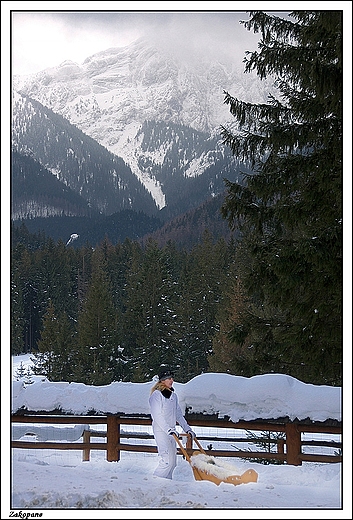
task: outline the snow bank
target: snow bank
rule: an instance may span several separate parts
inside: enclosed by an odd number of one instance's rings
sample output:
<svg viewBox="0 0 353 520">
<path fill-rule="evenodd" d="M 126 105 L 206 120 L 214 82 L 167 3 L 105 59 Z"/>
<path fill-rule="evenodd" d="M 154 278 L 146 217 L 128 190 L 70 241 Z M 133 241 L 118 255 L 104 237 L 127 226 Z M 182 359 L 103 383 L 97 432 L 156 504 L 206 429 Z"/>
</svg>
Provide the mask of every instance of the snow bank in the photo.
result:
<svg viewBox="0 0 353 520">
<path fill-rule="evenodd" d="M 179 400 L 193 412 L 198 412 L 210 414 L 218 413 L 220 417 L 227 415 L 234 423 L 240 420 L 269 419 L 275 419 L 281 417 L 288 417 L 292 420 L 297 419 L 302 420 L 309 418 L 314 421 L 324 421 L 328 419 L 341 420 L 341 388 L 321 385 L 318 386 L 304 383 L 290 376 L 281 374 L 269 374 L 254 376 L 250 378 L 225 374 L 205 374 L 197 376 L 178 390 Z"/>
<path fill-rule="evenodd" d="M 281 374 L 266 374 L 249 378 L 226 374 L 208 373 L 197 376 L 185 384 L 174 382 L 174 388 L 178 395 L 182 410 L 190 413 L 217 414 L 221 417 L 228 416 L 234 423 L 241 420 L 274 419 L 285 417 L 302 420 L 308 418 L 314 421 L 323 421 L 330 419 L 341 421 L 341 388 L 322 385 L 317 386 L 304 383 L 290 376 Z M 143 414 L 150 414 L 148 400 L 154 381 L 143 383 L 115 382 L 105 386 L 91 386 L 80 383 L 51 382 L 44 378 L 35 380 L 32 384 L 27 384 L 22 381 L 13 381 L 12 398 L 12 413 L 22 408 L 32 411 L 50 411 L 59 409 L 67 413 L 82 415 L 92 412 L 104 414 L 110 413 Z"/>
<path fill-rule="evenodd" d="M 81 438 L 84 430 L 89 429 L 89 425 L 76 425 L 72 427 L 66 427 L 38 426 L 24 424 L 12 424 L 12 440 L 18 440 L 28 435 L 32 435 L 36 437 L 36 440 L 41 442 L 48 441 L 64 440 L 66 442 L 75 442 Z"/>
</svg>

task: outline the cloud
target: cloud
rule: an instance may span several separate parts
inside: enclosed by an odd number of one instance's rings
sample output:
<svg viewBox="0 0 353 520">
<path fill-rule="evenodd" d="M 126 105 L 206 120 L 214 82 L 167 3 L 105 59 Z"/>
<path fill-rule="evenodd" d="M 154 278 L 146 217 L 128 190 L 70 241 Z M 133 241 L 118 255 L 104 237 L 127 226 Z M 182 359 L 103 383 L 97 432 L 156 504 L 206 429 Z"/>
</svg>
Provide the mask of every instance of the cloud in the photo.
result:
<svg viewBox="0 0 353 520">
<path fill-rule="evenodd" d="M 244 56 L 244 51 L 248 45 L 250 51 L 257 48 L 258 36 L 248 32 L 239 22 L 242 19 L 248 19 L 247 13 L 229 12 L 208 12 L 206 13 L 175 13 L 169 16 L 167 20 L 162 24 L 155 28 L 152 34 L 157 44 L 185 58 L 205 56 L 212 57 L 227 56 L 231 59 L 240 63 Z"/>
<path fill-rule="evenodd" d="M 165 50 L 169 50 L 184 58 L 194 56 L 210 55 L 222 53 L 241 63 L 246 47 L 255 51 L 258 37 L 248 31 L 239 24 L 239 20 L 248 18 L 247 13 L 234 11 L 226 12 L 165 12 L 161 11 L 141 12 L 121 12 L 117 11 L 107 12 L 85 12 L 81 11 L 59 12 L 46 11 L 40 12 L 23 12 L 12 12 L 12 65 L 14 74 L 27 74 L 55 66 L 66 60 L 71 60 L 80 64 L 91 55 L 111 47 L 122 47 L 142 36 L 148 36 L 154 39 L 156 45 L 161 45 Z"/>
<path fill-rule="evenodd" d="M 32 12 L 30 13 L 12 13 L 12 59 L 13 73 L 26 74 L 36 72 L 45 68 L 59 65 L 61 62 L 69 59 L 78 63 L 82 63 L 86 57 L 112 46 L 122 46 L 128 44 L 138 35 L 134 30 L 130 31 L 129 35 L 119 30 L 119 24 L 112 25 L 111 21 L 106 23 L 99 12 L 94 18 L 82 16 L 82 13 L 71 13 L 65 16 L 59 13 L 40 13 Z"/>
</svg>

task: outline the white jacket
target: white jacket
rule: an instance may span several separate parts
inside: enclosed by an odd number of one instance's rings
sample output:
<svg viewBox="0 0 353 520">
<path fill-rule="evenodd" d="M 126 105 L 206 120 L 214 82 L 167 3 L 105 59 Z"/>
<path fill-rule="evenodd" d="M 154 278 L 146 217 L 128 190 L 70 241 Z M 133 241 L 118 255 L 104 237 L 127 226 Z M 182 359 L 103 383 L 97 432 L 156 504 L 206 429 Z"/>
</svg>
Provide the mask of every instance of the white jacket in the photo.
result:
<svg viewBox="0 0 353 520">
<path fill-rule="evenodd" d="M 168 399 L 163 396 L 159 389 L 154 390 L 149 399 L 153 428 L 158 431 L 159 430 L 168 433 L 168 430 L 176 427 L 177 422 L 186 433 L 190 428 L 183 415 L 179 405 L 177 396 L 173 391 Z"/>
</svg>

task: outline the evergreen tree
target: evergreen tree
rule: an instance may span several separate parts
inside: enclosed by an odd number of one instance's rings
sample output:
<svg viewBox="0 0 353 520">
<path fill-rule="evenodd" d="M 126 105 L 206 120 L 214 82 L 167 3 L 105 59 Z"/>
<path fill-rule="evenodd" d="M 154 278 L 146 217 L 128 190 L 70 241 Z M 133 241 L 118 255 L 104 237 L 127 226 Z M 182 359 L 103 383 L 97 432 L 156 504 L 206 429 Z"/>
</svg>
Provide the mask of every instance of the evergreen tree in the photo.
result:
<svg viewBox="0 0 353 520">
<path fill-rule="evenodd" d="M 118 338 L 118 316 L 113 304 L 111 286 L 106 271 L 106 267 L 101 250 L 97 249 L 94 253 L 92 260 L 92 279 L 83 303 L 82 309 L 79 313 L 77 328 L 78 332 L 78 347 L 75 356 L 76 380 L 91 385 L 99 385 L 108 384 L 119 378 L 118 367 L 124 365 Z"/>
<path fill-rule="evenodd" d="M 14 289 L 22 301 L 14 300 L 14 304 L 12 318 L 16 320 L 16 313 L 23 323 L 19 324 L 20 328 L 18 328 L 18 322 L 12 329 L 12 337 L 23 332 L 23 347 L 22 352 L 35 352 L 38 350 L 37 343 L 40 335 L 41 319 L 42 316 L 40 303 L 41 295 L 38 294 L 39 276 L 35 255 L 26 249 L 22 248 L 19 256 L 15 276 L 16 276 L 15 283 L 12 288 Z M 16 340 L 20 347 L 20 335 Z M 16 296 L 13 292 L 11 296 Z"/>
<path fill-rule="evenodd" d="M 77 280 L 77 301 L 78 305 L 77 309 L 78 311 L 82 310 L 82 306 L 85 299 L 88 288 L 91 280 L 92 268 L 92 257 L 93 251 L 91 246 L 87 245 L 78 250 L 76 255 L 75 268 L 77 272 L 76 278 Z M 73 248 L 71 251 L 74 252 Z"/>
<path fill-rule="evenodd" d="M 270 95 L 268 104 L 257 105 L 243 102 L 226 93 L 225 100 L 238 124 L 238 131 L 221 128 L 224 141 L 238 157 L 251 161 L 253 173 L 247 174 L 243 185 L 226 181 L 228 192 L 221 211 L 232 227 L 239 225 L 242 232 L 242 246 L 250 261 L 242 266 L 241 280 L 256 313 L 250 312 L 245 320 L 232 323 L 235 340 L 239 329 L 251 331 L 256 338 L 254 348 L 263 361 L 262 370 L 271 370 L 273 361 L 280 358 L 287 373 L 313 383 L 341 384 L 342 356 L 342 11 L 293 11 L 287 20 L 255 10 L 245 25 L 247 29 L 261 32 L 259 51 L 250 53 L 245 60 L 245 72 L 256 70 L 261 80 L 275 75 L 279 98 Z"/>
<path fill-rule="evenodd" d="M 54 380 L 59 381 L 75 382 L 75 365 L 74 354 L 77 342 L 77 334 L 72 322 L 66 312 L 62 312 L 58 314 L 57 327 L 57 332 L 55 348 L 54 352 L 55 356 L 53 362 L 53 366 Z"/>
<path fill-rule="evenodd" d="M 71 382 L 75 380 L 73 376 L 74 370 L 73 355 L 75 343 L 75 335 L 73 327 L 65 313 L 61 313 L 57 316 L 53 301 L 49 300 L 47 311 L 43 319 L 43 326 L 41 332 L 41 336 L 38 342 L 38 348 L 39 352 L 34 354 L 33 360 L 34 362 L 34 374 L 45 375 L 50 381 L 67 381 Z"/>
<path fill-rule="evenodd" d="M 222 372 L 239 375 L 246 376 L 252 375 L 251 371 L 245 371 L 241 361 L 247 359 L 247 353 L 248 345 L 245 341 L 249 334 L 242 328 L 238 331 L 241 335 L 240 341 L 234 342 L 229 336 L 229 330 L 231 330 L 234 323 L 243 323 L 243 316 L 248 307 L 242 290 L 240 281 L 238 276 L 234 274 L 229 280 L 229 285 L 224 296 L 222 305 L 220 305 L 217 311 L 218 330 L 214 334 L 212 342 L 212 352 L 208 357 L 211 372 Z"/>
<path fill-rule="evenodd" d="M 77 317 L 77 302 L 76 298 L 77 290 L 77 274 L 74 268 L 76 254 L 71 248 L 67 248 L 60 239 L 56 245 L 53 240 L 49 239 L 47 243 L 36 252 L 36 261 L 39 267 L 38 290 L 41 295 L 42 314 L 44 314 L 49 298 L 53 303 L 55 308 L 58 313 L 66 312 L 73 317 Z"/>
<path fill-rule="evenodd" d="M 174 333 L 175 297 L 175 291 L 174 280 L 168 254 L 164 251 L 159 249 L 155 241 L 149 240 L 142 255 L 136 253 L 132 261 L 131 268 L 128 274 L 127 285 L 126 312 L 124 316 L 124 339 L 126 351 L 131 353 L 133 364 L 133 381 L 149 381 L 157 372 L 162 363 L 174 366 L 178 363 L 176 337 Z"/>
<path fill-rule="evenodd" d="M 122 312 L 126 311 L 124 305 L 126 289 L 126 277 L 130 266 L 134 248 L 140 248 L 137 244 L 132 242 L 130 239 L 126 239 L 123 244 L 119 243 L 114 246 L 107 241 L 104 244 L 105 257 L 107 265 L 107 273 L 111 282 L 113 299 L 115 308 Z"/>
<path fill-rule="evenodd" d="M 194 247 L 190 254 L 181 278 L 181 292 L 182 296 L 178 310 L 179 316 L 179 325 L 182 348 L 182 380 L 186 381 L 193 377 L 209 370 L 208 358 L 212 351 L 212 339 L 217 329 L 216 316 L 218 307 L 221 301 L 229 263 L 227 244 L 222 240 L 214 244 L 211 235 L 206 231 L 203 235 L 202 243 Z"/>
<path fill-rule="evenodd" d="M 34 354 L 33 361 L 33 370 L 34 374 L 45 375 L 48 379 L 53 380 L 53 362 L 57 328 L 57 319 L 53 303 L 49 301 L 47 313 L 44 317 L 41 338 L 38 342 L 38 352 Z"/>
<path fill-rule="evenodd" d="M 18 355 L 24 352 L 24 341 L 25 319 L 25 314 L 23 300 L 23 293 L 22 274 L 20 268 L 19 269 L 20 264 L 19 260 L 22 254 L 23 246 L 19 245 L 13 253 L 11 264 L 11 309 L 10 307 L 11 315 L 11 355 Z"/>
</svg>

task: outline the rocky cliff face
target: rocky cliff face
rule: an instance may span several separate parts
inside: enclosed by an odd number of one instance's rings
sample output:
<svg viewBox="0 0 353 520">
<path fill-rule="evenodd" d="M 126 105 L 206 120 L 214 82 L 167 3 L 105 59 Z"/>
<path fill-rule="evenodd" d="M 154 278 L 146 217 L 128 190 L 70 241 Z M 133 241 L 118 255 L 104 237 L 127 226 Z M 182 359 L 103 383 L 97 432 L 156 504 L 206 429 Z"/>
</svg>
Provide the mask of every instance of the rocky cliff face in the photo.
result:
<svg viewBox="0 0 353 520">
<path fill-rule="evenodd" d="M 237 96 L 247 101 L 253 98 L 263 99 L 268 87 L 239 71 L 235 71 L 220 62 L 199 61 L 196 65 L 181 61 L 169 54 L 164 54 L 148 43 L 144 38 L 127 47 L 109 49 L 87 58 L 81 66 L 67 60 L 58 66 L 33 75 L 14 78 L 14 88 L 26 95 L 34 98 L 80 127 L 86 133 L 100 142 L 109 140 L 107 133 L 119 135 L 130 122 L 141 123 L 147 120 L 165 121 L 190 126 L 197 130 L 212 133 L 219 125 L 229 118 L 229 109 L 223 105 L 223 91 L 228 90 Z M 114 147 L 112 138 L 109 146 Z"/>
</svg>

